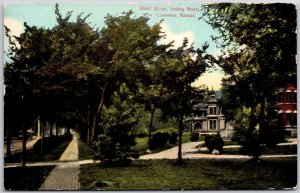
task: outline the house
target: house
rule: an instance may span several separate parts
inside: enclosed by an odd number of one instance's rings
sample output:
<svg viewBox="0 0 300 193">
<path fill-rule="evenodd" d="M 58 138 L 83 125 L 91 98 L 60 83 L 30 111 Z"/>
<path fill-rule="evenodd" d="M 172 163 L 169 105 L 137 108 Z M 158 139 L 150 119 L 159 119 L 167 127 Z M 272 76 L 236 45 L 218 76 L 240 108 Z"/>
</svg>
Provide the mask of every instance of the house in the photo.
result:
<svg viewBox="0 0 300 193">
<path fill-rule="evenodd" d="M 297 135 L 297 88 L 293 85 L 291 84 L 287 84 L 285 88 L 283 89 L 278 90 L 277 95 L 276 105 L 277 113 L 281 115 L 284 128 L 285 128 L 286 133 L 286 137 L 296 137 Z"/>
<path fill-rule="evenodd" d="M 233 134 L 233 127 L 229 124 L 231 123 L 226 122 L 225 117 L 222 113 L 221 110 L 222 110 L 219 102 L 220 102 L 222 95 L 221 91 L 212 91 L 208 96 L 207 100 L 204 102 L 199 103 L 193 106 L 193 111 L 191 115 L 185 120 L 185 131 L 197 131 L 202 135 L 211 135 L 219 133 L 223 138 L 231 138 Z"/>
</svg>

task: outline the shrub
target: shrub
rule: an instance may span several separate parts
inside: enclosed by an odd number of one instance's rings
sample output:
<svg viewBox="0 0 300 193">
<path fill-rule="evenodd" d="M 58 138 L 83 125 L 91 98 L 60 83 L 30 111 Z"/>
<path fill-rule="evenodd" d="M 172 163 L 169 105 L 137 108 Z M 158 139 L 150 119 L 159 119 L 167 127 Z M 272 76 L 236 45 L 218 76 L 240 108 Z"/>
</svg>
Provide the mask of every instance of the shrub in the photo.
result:
<svg viewBox="0 0 300 193">
<path fill-rule="evenodd" d="M 99 159 L 101 160 L 101 164 L 108 165 L 127 165 L 131 163 L 131 159 L 132 157 L 136 158 L 137 156 L 133 150 L 133 148 L 136 144 L 135 139 L 135 132 L 134 128 L 138 122 L 138 114 L 137 109 L 139 108 L 135 105 L 132 105 L 133 103 L 130 91 L 126 85 L 122 84 L 119 89 L 120 90 L 115 91 L 112 97 L 112 104 L 109 106 L 104 106 L 102 112 L 102 121 L 100 127 L 102 128 L 102 132 L 98 136 L 97 142 L 98 146 Z"/>
<path fill-rule="evenodd" d="M 169 143 L 170 144 L 176 144 L 177 142 L 177 136 L 178 138 L 177 130 L 174 128 L 166 128 L 164 129 L 160 129 L 154 132 L 151 139 L 150 147 L 152 148 L 163 147 Z"/>
<path fill-rule="evenodd" d="M 199 132 L 191 132 L 190 136 L 190 140 L 193 142 L 200 140 L 199 139 Z"/>
<path fill-rule="evenodd" d="M 162 147 L 166 145 L 170 137 L 170 134 L 168 132 L 160 131 L 156 131 L 153 135 L 151 141 L 150 147 L 153 148 Z"/>
<path fill-rule="evenodd" d="M 244 155 L 248 155 L 252 157 L 253 157 L 254 160 L 258 160 L 258 159 L 261 154 L 261 148 L 259 140 L 259 136 L 255 133 L 252 133 L 248 132 L 247 134 L 246 132 L 245 138 L 240 139 L 238 142 L 242 147 L 239 151 L 240 154 Z"/>
<path fill-rule="evenodd" d="M 176 132 L 171 132 L 170 138 L 169 139 L 169 143 L 172 144 L 176 144 L 177 143 L 177 139 L 178 135 Z"/>
<path fill-rule="evenodd" d="M 206 146 L 208 149 L 210 153 L 215 149 L 219 151 L 221 153 L 223 153 L 223 148 L 224 142 L 222 138 L 221 138 L 219 134 L 218 134 L 215 136 L 209 135 L 205 137 L 205 142 Z"/>
<path fill-rule="evenodd" d="M 148 130 L 145 128 L 139 128 L 138 130 L 137 128 L 136 135 L 138 138 L 143 138 L 147 136 L 148 134 Z"/>
<path fill-rule="evenodd" d="M 169 143 L 174 145 L 175 144 L 177 143 L 178 134 L 178 130 L 177 129 L 170 127 L 172 128 L 169 128 L 167 129 L 170 134 Z"/>
</svg>

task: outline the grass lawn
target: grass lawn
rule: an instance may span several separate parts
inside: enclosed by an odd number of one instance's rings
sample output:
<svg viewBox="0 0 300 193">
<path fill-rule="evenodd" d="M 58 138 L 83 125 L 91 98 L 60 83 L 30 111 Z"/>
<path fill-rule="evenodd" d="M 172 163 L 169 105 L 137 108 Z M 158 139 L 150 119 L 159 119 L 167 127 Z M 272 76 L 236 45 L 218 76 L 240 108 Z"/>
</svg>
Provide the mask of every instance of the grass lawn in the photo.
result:
<svg viewBox="0 0 300 193">
<path fill-rule="evenodd" d="M 21 191 L 30 190 L 38 190 L 47 177 L 55 166 L 42 166 L 40 167 L 29 167 L 23 168 L 19 167 L 13 168 L 5 168 L 4 171 L 4 188 L 7 190 L 23 190 Z"/>
<path fill-rule="evenodd" d="M 105 167 L 97 164 L 81 165 L 80 179 L 82 190 L 171 190 L 256 190 L 277 189 L 292 188 L 296 186 L 297 182 L 297 162 L 296 158 L 282 158 L 272 159 L 265 159 L 258 165 L 254 165 L 250 162 L 243 160 L 228 160 L 212 159 L 186 160 L 186 164 L 182 166 L 175 165 L 173 160 L 138 160 L 133 162 L 132 166 L 124 167 Z M 95 186 L 89 187 L 96 181 L 101 182 L 105 181 L 109 182 L 108 186 L 101 187 L 101 183 Z"/>
<path fill-rule="evenodd" d="M 145 154 L 145 150 L 146 151 L 148 147 L 147 145 L 148 141 L 148 137 L 140 138 L 137 137 L 136 139 L 136 143 L 137 143 L 134 148 L 135 151 L 138 151 L 140 155 L 141 155 Z M 156 153 L 173 147 L 178 145 L 178 141 L 177 143 L 173 145 L 174 144 L 168 144 L 164 147 L 153 149 L 151 151 L 152 153 Z M 190 142 L 190 133 L 188 132 L 184 132 L 182 138 L 182 143 L 185 143 Z"/>
<path fill-rule="evenodd" d="M 27 151 L 27 160 L 28 162 L 49 161 L 54 160 L 58 160 L 69 144 L 73 137 L 65 135 L 67 136 L 61 136 L 49 138 L 45 138 L 43 148 L 44 146 L 44 153 L 41 157 L 40 152 L 41 140 L 40 140 L 34 145 L 32 149 L 28 150 Z M 12 155 L 8 158 L 5 158 L 5 163 L 17 163 L 21 162 L 21 153 L 17 153 L 17 154 Z"/>
<path fill-rule="evenodd" d="M 240 145 L 236 142 L 230 141 L 224 141 L 224 146 L 235 145 Z"/>
</svg>

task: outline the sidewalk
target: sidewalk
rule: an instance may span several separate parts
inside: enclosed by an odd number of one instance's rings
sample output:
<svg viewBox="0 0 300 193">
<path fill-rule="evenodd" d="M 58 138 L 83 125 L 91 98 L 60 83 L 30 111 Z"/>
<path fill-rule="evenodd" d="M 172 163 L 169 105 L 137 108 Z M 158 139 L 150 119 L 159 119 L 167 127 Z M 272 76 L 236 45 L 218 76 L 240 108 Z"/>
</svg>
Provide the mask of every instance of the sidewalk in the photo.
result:
<svg viewBox="0 0 300 193">
<path fill-rule="evenodd" d="M 197 146 L 204 143 L 204 141 L 200 141 L 202 142 L 191 142 L 182 144 L 182 158 L 185 159 L 214 159 L 212 158 L 221 159 L 247 159 L 251 158 L 249 156 L 239 155 L 228 155 L 224 154 L 220 155 L 204 154 L 198 153 L 198 149 L 195 147 Z M 143 155 L 138 158 L 142 160 L 159 159 L 177 159 L 178 155 L 178 146 L 169 149 L 158 153 Z M 269 158 L 274 157 L 278 158 L 283 157 L 297 157 L 297 154 L 293 155 L 271 155 L 261 156 L 261 158 Z M 285 143 L 278 144 L 278 146 L 290 145 L 294 145 L 297 144 L 297 139 L 290 139 L 289 142 Z M 224 149 L 229 148 L 234 148 L 239 147 L 241 146 L 234 145 L 231 146 L 224 146 Z M 205 146 L 203 149 L 207 149 Z"/>
<path fill-rule="evenodd" d="M 62 155 L 59 160 L 60 162 L 53 170 L 47 178 L 44 183 L 40 188 L 39 190 L 78 190 L 80 189 L 80 185 L 78 177 L 79 175 L 80 170 L 80 166 L 78 163 L 78 137 L 76 133 L 72 131 L 73 139 L 65 151 Z"/>
</svg>

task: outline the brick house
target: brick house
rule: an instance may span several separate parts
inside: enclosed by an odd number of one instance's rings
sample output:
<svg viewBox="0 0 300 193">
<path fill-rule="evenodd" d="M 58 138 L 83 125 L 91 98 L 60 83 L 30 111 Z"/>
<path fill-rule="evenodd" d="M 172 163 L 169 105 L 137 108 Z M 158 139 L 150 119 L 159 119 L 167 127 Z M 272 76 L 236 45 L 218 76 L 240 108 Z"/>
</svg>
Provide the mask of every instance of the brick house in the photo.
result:
<svg viewBox="0 0 300 193">
<path fill-rule="evenodd" d="M 296 137 L 297 135 L 297 88 L 293 85 L 288 83 L 284 89 L 280 89 L 277 94 L 277 98 L 276 103 L 277 113 L 281 114 L 283 125 L 286 131 L 286 137 Z"/>
</svg>

